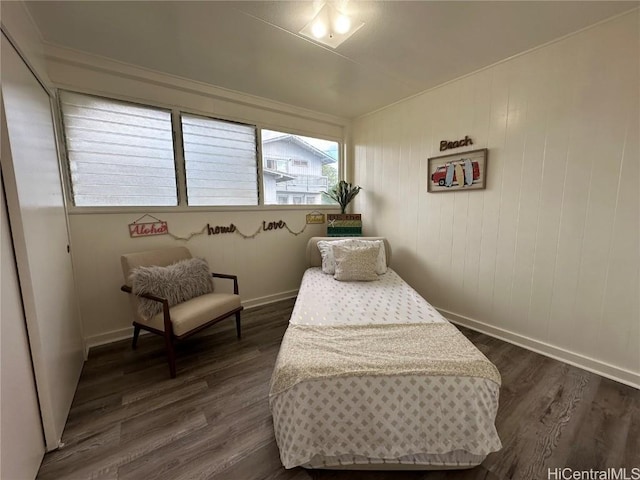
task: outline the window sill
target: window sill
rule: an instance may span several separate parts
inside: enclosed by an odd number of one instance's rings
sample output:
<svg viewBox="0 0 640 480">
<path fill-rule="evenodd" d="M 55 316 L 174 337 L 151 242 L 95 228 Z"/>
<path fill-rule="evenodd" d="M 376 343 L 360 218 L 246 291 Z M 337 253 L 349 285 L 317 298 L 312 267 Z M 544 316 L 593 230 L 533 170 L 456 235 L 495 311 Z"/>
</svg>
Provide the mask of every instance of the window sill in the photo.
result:
<svg viewBox="0 0 640 480">
<path fill-rule="evenodd" d="M 219 212 L 257 212 L 280 211 L 302 211 L 307 212 L 318 211 L 331 213 L 339 209 L 339 205 L 271 205 L 249 206 L 204 206 L 148 207 L 82 207 L 68 206 L 68 215 L 101 214 L 137 214 L 146 213 L 150 214 L 173 213 L 196 213 Z"/>
</svg>

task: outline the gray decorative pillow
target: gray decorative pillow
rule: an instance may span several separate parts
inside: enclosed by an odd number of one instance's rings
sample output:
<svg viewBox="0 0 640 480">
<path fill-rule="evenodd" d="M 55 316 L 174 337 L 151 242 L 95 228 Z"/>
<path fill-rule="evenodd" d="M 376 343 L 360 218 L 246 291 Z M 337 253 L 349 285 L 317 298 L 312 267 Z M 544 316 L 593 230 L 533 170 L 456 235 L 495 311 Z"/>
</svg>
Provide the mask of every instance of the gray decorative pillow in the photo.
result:
<svg viewBox="0 0 640 480">
<path fill-rule="evenodd" d="M 134 294 L 145 293 L 159 296 L 167 299 L 170 307 L 201 295 L 213 292 L 213 283 L 208 264 L 204 258 L 190 258 L 165 267 L 159 266 L 143 266 L 133 269 L 130 275 L 132 290 Z M 138 297 L 138 313 L 147 320 L 162 311 L 162 303 L 140 297 Z"/>
<path fill-rule="evenodd" d="M 361 246 L 351 246 L 333 245 L 333 251 L 335 262 L 335 272 L 334 279 L 341 281 L 370 281 L 377 280 L 376 265 L 380 248 L 379 245 Z"/>
</svg>

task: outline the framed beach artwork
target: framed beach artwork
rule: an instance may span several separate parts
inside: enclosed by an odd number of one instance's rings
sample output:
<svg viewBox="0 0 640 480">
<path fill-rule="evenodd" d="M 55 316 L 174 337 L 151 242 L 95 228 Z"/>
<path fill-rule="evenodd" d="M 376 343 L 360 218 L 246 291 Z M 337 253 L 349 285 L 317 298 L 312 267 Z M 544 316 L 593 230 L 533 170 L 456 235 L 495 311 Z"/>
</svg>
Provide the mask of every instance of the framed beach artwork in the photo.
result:
<svg viewBox="0 0 640 480">
<path fill-rule="evenodd" d="M 431 193 L 454 191 L 463 191 L 480 189 L 484 189 L 486 186 L 487 148 L 459 153 L 428 158 L 428 168 L 427 191 Z"/>
</svg>

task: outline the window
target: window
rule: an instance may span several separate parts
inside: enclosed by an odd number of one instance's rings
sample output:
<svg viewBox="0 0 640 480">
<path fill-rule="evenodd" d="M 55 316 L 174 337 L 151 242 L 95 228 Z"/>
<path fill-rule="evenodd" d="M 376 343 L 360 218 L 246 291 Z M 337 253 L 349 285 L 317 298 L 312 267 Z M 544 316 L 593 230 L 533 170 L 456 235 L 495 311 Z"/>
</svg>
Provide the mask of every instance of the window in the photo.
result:
<svg viewBox="0 0 640 480">
<path fill-rule="evenodd" d="M 172 110 L 73 92 L 60 91 L 60 103 L 73 204 L 78 207 L 252 206 L 263 205 L 309 205 L 334 204 L 323 193 L 338 183 L 339 142 L 261 129 L 262 150 L 258 149 L 258 126 Z"/>
<path fill-rule="evenodd" d="M 177 190 L 172 133 L 171 111 L 87 95 L 60 91 L 61 108 L 63 117 L 66 147 L 72 184 L 73 199 L 75 206 L 177 206 Z"/>
<path fill-rule="evenodd" d="M 211 206 L 222 205 L 258 205 L 258 189 L 256 139 L 256 132 L 254 126 L 185 114 L 181 115 L 188 201 L 189 205 Z"/>
<path fill-rule="evenodd" d="M 265 204 L 280 204 L 283 198 L 287 198 L 293 193 L 292 204 L 316 204 L 325 203 L 329 204 L 334 203 L 321 193 L 335 186 L 338 181 L 338 142 L 268 130 L 262 130 L 263 186 Z"/>
</svg>

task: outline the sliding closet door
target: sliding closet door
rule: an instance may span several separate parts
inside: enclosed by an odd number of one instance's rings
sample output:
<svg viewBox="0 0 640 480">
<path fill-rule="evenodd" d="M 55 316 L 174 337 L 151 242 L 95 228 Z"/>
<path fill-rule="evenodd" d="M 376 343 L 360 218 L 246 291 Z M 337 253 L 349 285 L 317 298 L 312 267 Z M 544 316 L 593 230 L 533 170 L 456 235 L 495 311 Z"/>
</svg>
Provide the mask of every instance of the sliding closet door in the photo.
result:
<svg viewBox="0 0 640 480">
<path fill-rule="evenodd" d="M 5 201 L 4 187 L 0 199 L 0 239 L 1 245 L 0 268 L 1 297 L 0 336 L 0 439 L 1 450 L 0 479 L 28 479 L 35 478 L 45 452 L 44 440 L 30 353 L 19 284 Z"/>
<path fill-rule="evenodd" d="M 16 257 L 47 450 L 57 449 L 76 388 L 83 362 L 83 346 L 74 287 L 71 260 L 68 250 L 69 239 L 51 110 L 50 97 L 4 35 L 2 35 L 1 86 L 8 138 L 2 138 L 2 169 Z"/>
</svg>

